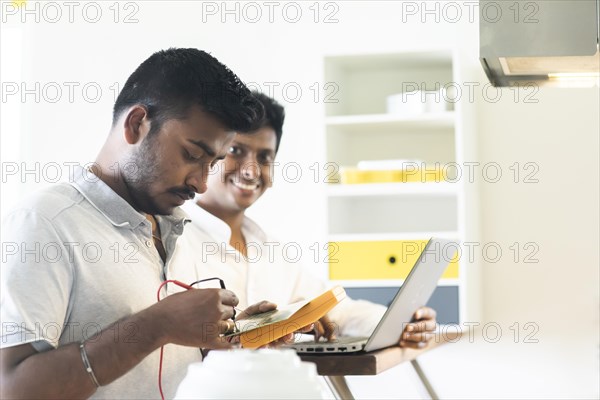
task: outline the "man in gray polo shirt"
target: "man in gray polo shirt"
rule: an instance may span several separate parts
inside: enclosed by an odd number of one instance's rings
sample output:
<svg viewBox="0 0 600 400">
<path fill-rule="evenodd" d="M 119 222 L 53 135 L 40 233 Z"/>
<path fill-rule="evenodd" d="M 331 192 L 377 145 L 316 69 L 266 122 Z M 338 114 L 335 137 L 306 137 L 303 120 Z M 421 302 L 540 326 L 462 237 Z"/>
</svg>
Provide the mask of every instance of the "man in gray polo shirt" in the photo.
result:
<svg viewBox="0 0 600 400">
<path fill-rule="evenodd" d="M 186 200 L 206 190 L 206 178 L 212 164 L 225 156 L 236 131 L 250 132 L 262 116 L 262 108 L 234 74 L 210 55 L 195 49 L 168 49 L 154 54 L 137 68 L 127 81 L 114 106 L 113 123 L 107 139 L 92 168 L 76 168 L 70 182 L 48 188 L 28 198 L 4 218 L 2 227 L 3 253 L 1 276 L 1 397 L 40 398 L 79 398 L 92 396 L 102 398 L 158 398 L 159 350 L 163 345 L 162 378 L 164 395 L 171 398 L 189 363 L 201 359 L 199 348 L 222 348 L 230 345 L 219 337 L 229 328 L 238 300 L 233 292 L 221 289 L 186 290 L 173 282 L 158 288 L 167 280 L 176 280 L 189 285 L 197 279 L 188 249 L 178 245 L 177 240 L 188 221 L 178 207 Z M 271 308 L 271 304 L 264 303 L 250 308 L 248 313 Z"/>
</svg>

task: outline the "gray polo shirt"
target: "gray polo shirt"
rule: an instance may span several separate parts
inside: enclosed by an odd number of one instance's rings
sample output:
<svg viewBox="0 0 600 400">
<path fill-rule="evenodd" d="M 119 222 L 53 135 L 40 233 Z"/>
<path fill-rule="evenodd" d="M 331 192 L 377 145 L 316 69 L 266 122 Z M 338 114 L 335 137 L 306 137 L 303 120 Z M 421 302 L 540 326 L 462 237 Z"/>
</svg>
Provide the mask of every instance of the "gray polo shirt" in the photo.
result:
<svg viewBox="0 0 600 400">
<path fill-rule="evenodd" d="M 177 208 L 172 216 L 157 217 L 168 259 L 164 264 L 152 242 L 150 222 L 92 173 L 78 167 L 69 183 L 58 184 L 43 190 L 32 196 L 2 219 L 2 242 L 1 297 L 0 316 L 2 331 L 0 347 L 4 348 L 30 342 L 38 351 L 46 351 L 68 343 L 94 339 L 94 335 L 120 319 L 155 304 L 157 289 L 164 279 L 175 279 L 188 283 L 198 279 L 189 250 L 177 243 L 187 221 L 184 212 Z M 157 383 L 159 356 L 158 349 L 126 374 L 111 384 L 101 388 L 95 393 L 94 398 L 160 398 Z M 163 365 L 163 389 L 167 397 L 173 397 L 178 384 L 183 379 L 188 364 L 201 359 L 199 349 L 173 345 L 166 345 Z M 126 326 L 126 338 L 117 338 L 122 341 L 135 341 L 138 333 L 136 326 Z M 168 285 L 162 295 L 183 290 L 173 285 Z M 102 334 L 117 335 L 116 329 L 107 329 Z"/>
</svg>

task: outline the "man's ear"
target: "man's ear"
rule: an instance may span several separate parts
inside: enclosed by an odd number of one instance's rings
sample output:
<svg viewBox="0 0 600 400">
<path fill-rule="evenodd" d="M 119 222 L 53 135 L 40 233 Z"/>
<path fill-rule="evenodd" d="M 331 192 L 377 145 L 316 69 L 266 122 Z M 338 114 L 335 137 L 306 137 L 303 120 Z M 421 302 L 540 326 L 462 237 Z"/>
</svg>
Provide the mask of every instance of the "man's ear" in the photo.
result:
<svg viewBox="0 0 600 400">
<path fill-rule="evenodd" d="M 141 105 L 135 105 L 129 109 L 126 117 L 123 123 L 125 141 L 129 144 L 139 144 L 148 132 L 150 125 L 147 116 L 148 113 L 146 108 Z"/>
</svg>

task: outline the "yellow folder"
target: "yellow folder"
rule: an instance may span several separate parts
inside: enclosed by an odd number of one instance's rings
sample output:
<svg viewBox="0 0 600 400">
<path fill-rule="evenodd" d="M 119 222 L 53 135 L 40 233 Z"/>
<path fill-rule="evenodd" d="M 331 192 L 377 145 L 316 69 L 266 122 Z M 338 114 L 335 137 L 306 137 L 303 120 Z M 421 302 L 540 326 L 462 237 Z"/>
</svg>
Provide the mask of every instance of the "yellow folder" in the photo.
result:
<svg viewBox="0 0 600 400">
<path fill-rule="evenodd" d="M 425 183 L 433 183 L 446 182 L 448 178 L 446 170 L 440 167 L 428 167 L 425 169 L 399 170 L 363 170 L 356 168 L 345 167 L 340 170 L 340 179 L 342 184 L 355 184 L 378 183 L 414 183 L 418 182 Z"/>
</svg>

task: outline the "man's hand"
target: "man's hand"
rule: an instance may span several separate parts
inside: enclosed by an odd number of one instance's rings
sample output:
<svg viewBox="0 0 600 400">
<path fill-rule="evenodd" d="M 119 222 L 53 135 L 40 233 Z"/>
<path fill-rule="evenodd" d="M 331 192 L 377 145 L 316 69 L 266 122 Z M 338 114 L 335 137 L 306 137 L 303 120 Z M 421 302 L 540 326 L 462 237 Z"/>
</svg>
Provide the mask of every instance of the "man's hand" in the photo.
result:
<svg viewBox="0 0 600 400">
<path fill-rule="evenodd" d="M 331 321 L 331 319 L 327 316 L 329 315 L 325 315 L 314 324 L 314 331 L 315 341 L 318 341 L 322 336 L 328 341 L 332 341 L 336 340 L 336 329 L 337 327 L 335 323 Z"/>
<path fill-rule="evenodd" d="M 436 327 L 436 312 L 432 308 L 426 307 L 421 307 L 414 313 L 413 317 L 414 321 L 408 324 L 405 328 L 400 338 L 399 343 L 400 347 L 405 347 L 417 349 L 421 349 L 426 347 L 434 336 L 433 333 Z"/>
<path fill-rule="evenodd" d="M 239 300 L 233 292 L 223 289 L 193 289 L 183 292 L 174 294 L 169 296 L 147 309 L 150 317 L 155 319 L 156 325 L 162 332 L 162 342 L 167 343 L 173 343 L 181 345 L 205 348 L 228 348 L 232 346 L 220 336 L 227 331 L 232 324 L 229 320 L 234 314 L 234 307 L 238 304 Z"/>
<path fill-rule="evenodd" d="M 248 307 L 237 316 L 235 320 L 242 320 L 247 318 L 252 315 L 266 312 L 274 310 L 277 308 L 277 304 L 267 301 L 262 301 L 252 305 Z"/>
</svg>

